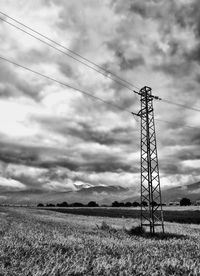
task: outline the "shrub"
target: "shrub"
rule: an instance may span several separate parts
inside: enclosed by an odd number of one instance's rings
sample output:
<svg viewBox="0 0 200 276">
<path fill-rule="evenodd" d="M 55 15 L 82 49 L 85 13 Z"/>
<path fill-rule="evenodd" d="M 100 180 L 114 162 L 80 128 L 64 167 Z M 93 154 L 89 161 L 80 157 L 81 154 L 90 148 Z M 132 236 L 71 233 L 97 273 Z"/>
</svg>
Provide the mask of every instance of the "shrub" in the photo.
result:
<svg viewBox="0 0 200 276">
<path fill-rule="evenodd" d="M 84 207 L 84 204 L 83 204 L 79 202 L 74 202 L 76 203 L 73 203 L 69 206 L 72 207 Z"/>
<path fill-rule="evenodd" d="M 55 207 L 55 205 L 51 203 L 47 204 L 46 203 L 46 207 Z"/>
<path fill-rule="evenodd" d="M 101 230 L 109 232 L 111 234 L 116 234 L 118 232 L 117 229 L 111 226 L 104 221 L 102 221 L 101 225 L 96 225 L 99 230 Z"/>
<path fill-rule="evenodd" d="M 126 202 L 125 205 L 125 207 L 131 207 L 132 206 L 131 202 Z"/>
<path fill-rule="evenodd" d="M 69 206 L 67 202 L 63 202 L 61 203 L 57 203 L 57 205 L 55 206 L 60 207 L 68 207 Z"/>
<path fill-rule="evenodd" d="M 113 203 L 112 201 L 112 207 L 119 207 L 119 202 L 118 201 L 114 201 Z"/>
<path fill-rule="evenodd" d="M 112 228 L 104 221 L 102 221 L 101 225 L 98 227 L 99 229 L 104 230 L 109 230 Z"/>
<path fill-rule="evenodd" d="M 141 226 L 135 226 L 137 227 L 132 227 L 129 229 L 125 231 L 130 235 L 141 236 L 145 234 L 145 229 Z"/>
<path fill-rule="evenodd" d="M 191 203 L 190 199 L 186 198 L 182 198 L 180 201 L 180 206 L 190 206 L 191 204 Z"/>
<path fill-rule="evenodd" d="M 135 207 L 139 207 L 140 205 L 140 203 L 139 203 L 135 201 L 135 202 L 132 203 L 132 206 Z"/>
<path fill-rule="evenodd" d="M 99 207 L 99 205 L 94 201 L 90 201 L 87 206 L 90 207 Z"/>
</svg>

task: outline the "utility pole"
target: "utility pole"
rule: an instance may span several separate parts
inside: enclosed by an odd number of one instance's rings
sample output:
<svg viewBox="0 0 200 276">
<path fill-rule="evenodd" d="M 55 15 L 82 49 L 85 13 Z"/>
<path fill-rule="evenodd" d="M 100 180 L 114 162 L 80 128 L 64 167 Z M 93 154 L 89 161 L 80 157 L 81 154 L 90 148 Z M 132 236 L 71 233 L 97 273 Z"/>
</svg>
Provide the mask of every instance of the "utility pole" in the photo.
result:
<svg viewBox="0 0 200 276">
<path fill-rule="evenodd" d="M 157 151 L 156 137 L 154 120 L 153 99 L 160 99 L 159 97 L 152 95 L 152 88 L 145 86 L 140 90 L 139 94 L 141 98 L 141 109 L 138 114 L 132 113 L 134 115 L 138 115 L 141 119 L 141 226 L 145 226 L 149 227 L 150 233 L 155 235 L 155 228 L 160 227 L 161 231 L 164 232 L 164 226 L 162 204 L 161 191 L 160 184 L 159 169 Z"/>
</svg>

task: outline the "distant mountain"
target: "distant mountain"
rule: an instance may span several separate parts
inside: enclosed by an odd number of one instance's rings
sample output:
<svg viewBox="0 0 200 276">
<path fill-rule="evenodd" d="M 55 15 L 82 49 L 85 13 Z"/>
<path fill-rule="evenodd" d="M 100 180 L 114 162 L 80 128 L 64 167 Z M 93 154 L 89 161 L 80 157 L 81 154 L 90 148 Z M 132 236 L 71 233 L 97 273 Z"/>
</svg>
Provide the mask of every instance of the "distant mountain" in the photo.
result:
<svg viewBox="0 0 200 276">
<path fill-rule="evenodd" d="M 181 198 L 186 197 L 187 197 L 192 201 L 200 200 L 200 182 L 196 182 L 196 183 L 185 185 L 175 187 L 167 189 L 162 191 L 162 197 L 164 202 L 176 201 L 180 201 Z"/>
<path fill-rule="evenodd" d="M 175 187 L 164 189 L 162 189 L 162 199 L 163 203 L 168 203 L 172 201 L 180 201 L 181 198 L 186 197 L 188 198 L 193 202 L 197 201 L 195 200 L 200 200 L 200 182 L 196 182 L 196 183 L 185 185 L 180 185 Z M 132 196 L 134 197 L 129 197 L 122 201 L 124 202 L 129 201 L 131 202 L 136 201 L 140 201 L 140 196 Z"/>
<path fill-rule="evenodd" d="M 80 202 L 86 204 L 90 201 L 95 201 L 101 204 L 110 204 L 116 200 L 120 202 L 125 202 L 129 201 L 132 202 L 136 201 L 140 202 L 140 195 L 138 189 L 131 189 L 125 188 L 121 186 L 117 186 L 111 185 L 112 186 L 101 185 L 95 186 L 89 185 L 85 187 L 81 186 L 75 188 L 80 188 L 75 191 L 57 192 L 52 191 L 30 190 L 20 191 L 6 192 L 1 195 L 1 202 L 24 204 L 36 204 L 40 202 L 43 203 L 59 203 L 65 201 L 69 202 L 67 203 Z M 184 197 L 188 197 L 192 201 L 200 200 L 200 181 L 195 183 L 186 185 L 180 185 L 175 187 L 162 189 L 162 194 L 163 202 L 168 203 L 171 201 L 180 201 L 180 199 Z"/>
<path fill-rule="evenodd" d="M 9 192 L 4 194 L 5 197 L 9 197 L 9 201 L 5 199 L 5 202 L 9 203 L 26 204 L 30 203 L 37 204 L 40 202 L 43 203 L 59 203 L 65 201 L 69 203 L 80 202 L 85 204 L 92 200 L 97 202 L 100 204 L 111 204 L 115 199 L 120 201 L 129 194 L 129 189 L 119 186 L 108 186 L 104 185 L 92 186 L 93 185 L 86 187 L 81 187 L 75 191 L 58 192 L 50 191 L 33 190 L 17 191 Z"/>
<path fill-rule="evenodd" d="M 76 193 L 83 194 L 101 193 L 120 193 L 128 191 L 128 189 L 120 186 L 114 186 L 98 185 L 100 186 L 95 186 L 91 187 L 83 188 L 77 191 L 76 192 Z"/>
</svg>

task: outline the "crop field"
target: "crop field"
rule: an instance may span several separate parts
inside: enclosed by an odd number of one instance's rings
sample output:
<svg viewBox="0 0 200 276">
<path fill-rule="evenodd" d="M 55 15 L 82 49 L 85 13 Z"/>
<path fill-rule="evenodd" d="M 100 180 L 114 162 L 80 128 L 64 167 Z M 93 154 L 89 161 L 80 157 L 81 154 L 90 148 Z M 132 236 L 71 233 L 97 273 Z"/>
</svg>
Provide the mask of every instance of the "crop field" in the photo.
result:
<svg viewBox="0 0 200 276">
<path fill-rule="evenodd" d="M 55 207 L 53 208 L 48 208 L 48 210 L 56 211 L 57 212 L 73 214 L 91 216 L 109 217 L 124 218 L 128 218 L 139 219 L 140 217 L 140 208 L 120 208 L 106 207 L 108 208 L 102 207 L 93 208 L 87 207 L 75 207 L 59 208 Z M 175 207 L 168 207 L 164 209 L 164 217 L 165 221 L 183 223 L 187 223 L 200 224 L 200 212 L 199 207 L 191 206 L 187 207 L 179 207 L 175 209 Z"/>
<path fill-rule="evenodd" d="M 0 212 L 0 276 L 62 276 L 69 275 L 73 276 L 90 275 L 117 275 L 121 276 L 128 275 L 153 276 L 164 275 L 168 276 L 173 275 L 200 275 L 200 225 L 171 223 L 166 223 L 166 232 L 165 236 L 159 235 L 153 238 L 146 234 L 142 236 L 131 235 L 125 230 L 137 225 L 140 221 L 130 218 L 118 218 L 86 216 L 76 215 L 37 209 L 15 208 L 9 208 L 1 207 Z"/>
</svg>

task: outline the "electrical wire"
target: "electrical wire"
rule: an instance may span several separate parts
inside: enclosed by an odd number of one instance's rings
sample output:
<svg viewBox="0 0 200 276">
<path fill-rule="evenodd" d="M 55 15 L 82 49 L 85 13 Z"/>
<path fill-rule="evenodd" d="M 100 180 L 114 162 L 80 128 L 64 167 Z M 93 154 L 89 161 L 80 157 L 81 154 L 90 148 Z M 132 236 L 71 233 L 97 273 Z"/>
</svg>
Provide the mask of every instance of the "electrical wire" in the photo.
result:
<svg viewBox="0 0 200 276">
<path fill-rule="evenodd" d="M 75 87 L 71 85 L 60 81 L 56 79 L 46 75 L 27 67 L 17 63 L 11 60 L 4 57 L 0 56 L 0 59 L 7 62 L 12 64 L 23 69 L 35 74 L 52 81 L 57 83 L 61 85 L 72 89 L 75 91 L 77 91 L 87 96 L 92 98 L 92 99 L 100 101 L 105 104 L 116 108 L 120 110 L 128 113 L 133 116 L 136 116 L 129 110 L 125 109 L 122 107 L 115 104 L 116 103 L 109 102 L 103 99 L 93 95 L 81 89 Z M 177 123 L 155 118 L 156 121 L 177 125 Z M 196 129 L 200 129 L 199 127 L 198 127 L 186 125 L 180 127 L 184 127 Z"/>
<path fill-rule="evenodd" d="M 92 67 L 88 64 L 69 54 L 65 52 L 43 40 L 39 38 L 19 27 L 15 25 L 0 17 L 0 21 L 1 20 L 13 27 L 19 30 L 36 39 L 54 49 L 64 54 L 80 63 L 110 79 L 122 86 L 133 92 L 137 94 L 139 94 L 139 92 L 138 91 L 134 91 L 130 86 L 134 87 L 137 89 L 141 89 L 136 86 L 128 81 L 123 79 L 117 75 L 112 72 L 107 70 L 101 66 L 94 62 L 84 57 L 78 53 L 72 50 L 43 34 L 28 26 L 5 13 L 1 11 L 0 10 L 0 14 L 10 19 L 38 35 L 39 35 L 47 40 L 64 49 L 76 56 L 89 63 L 93 65 Z M 199 108 L 192 107 L 182 104 L 178 103 L 165 99 L 160 99 L 165 103 L 169 104 L 183 108 L 188 109 L 195 111 L 200 112 Z M 94 66 L 103 71 L 100 71 L 93 67 Z M 111 75 L 118 79 L 118 80 L 115 79 L 110 76 Z"/>
<path fill-rule="evenodd" d="M 0 20 L 19 30 L 32 37 L 43 43 L 67 56 L 84 65 L 102 75 L 112 80 L 120 85 L 137 94 L 139 94 L 139 92 L 132 89 L 130 86 L 137 88 L 135 89 L 139 89 L 138 87 L 123 79 L 110 71 L 107 70 L 93 62 L 92 62 L 78 54 L 66 47 L 53 40 L 33 29 L 9 16 L 5 14 L 0 11 L 0 14 L 2 14 L 6 16 L 12 20 L 25 27 L 35 33 L 52 42 L 62 48 L 63 48 L 68 51 L 79 57 L 91 64 L 95 65 L 97 67 L 103 71 L 100 71 L 97 69 L 75 57 L 45 41 L 34 35 L 4 19 L 0 17 Z M 110 75 L 114 76 L 115 78 L 112 78 Z M 120 80 L 119 81 L 115 79 L 116 78 Z"/>
<path fill-rule="evenodd" d="M 110 105 L 121 110 L 126 112 L 131 113 L 131 111 L 125 109 L 115 104 L 116 103 L 109 102 L 103 99 L 93 95 L 81 89 L 75 87 L 71 85 L 60 81 L 52 77 L 46 75 L 34 70 L 22 65 L 15 62 L 4 57 L 0 56 L 0 60 L 1 59 L 14 65 L 22 68 L 35 74 L 43 77 L 47 79 L 57 83 L 63 86 L 70 88 L 94 99 L 102 102 L 107 105 Z"/>
<path fill-rule="evenodd" d="M 0 11 L 0 15 L 1 14 L 7 17 L 15 22 L 28 29 L 44 38 L 50 41 L 66 50 L 70 52 L 84 60 L 93 65 L 106 72 L 106 74 L 110 74 L 114 76 L 125 83 L 129 84 L 131 86 L 136 88 L 137 89 L 141 89 L 139 88 L 128 81 L 123 79 L 114 73 L 108 70 L 107 70 L 103 67 L 96 63 L 92 61 L 87 58 L 84 57 L 78 53 L 61 44 L 45 35 L 39 32 L 23 23 L 10 16 L 9 15 L 4 13 Z M 1 20 L 5 21 L 2 19 L 1 19 Z M 5 22 L 7 22 L 6 20 Z"/>
<path fill-rule="evenodd" d="M 159 122 L 163 122 L 169 124 L 180 127 L 185 127 L 183 128 L 187 127 L 186 128 L 196 129 L 200 130 L 200 127 L 197 127 L 184 124 L 183 126 L 178 123 L 174 122 L 170 121 L 172 122 L 166 120 L 155 118 L 155 120 Z"/>
<path fill-rule="evenodd" d="M 162 98 L 161 100 L 166 103 L 169 104 L 181 107 L 182 108 L 189 109 L 195 111 L 200 112 L 200 109 L 195 107 L 191 107 L 186 105 L 177 103 L 169 100 L 165 99 Z"/>
</svg>

